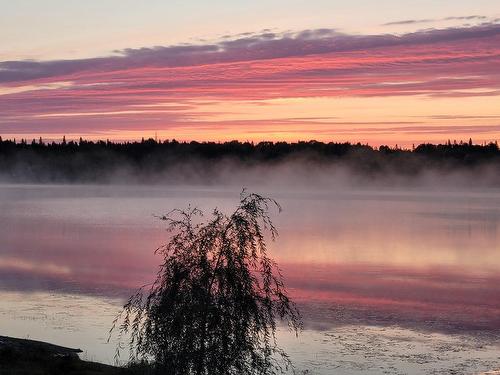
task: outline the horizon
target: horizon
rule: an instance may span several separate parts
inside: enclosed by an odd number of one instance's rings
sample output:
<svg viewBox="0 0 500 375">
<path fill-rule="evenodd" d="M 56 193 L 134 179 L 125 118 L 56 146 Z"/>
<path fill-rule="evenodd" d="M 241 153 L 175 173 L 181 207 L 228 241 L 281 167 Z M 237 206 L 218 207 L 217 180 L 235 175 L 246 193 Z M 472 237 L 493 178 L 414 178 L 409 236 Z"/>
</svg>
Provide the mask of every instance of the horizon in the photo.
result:
<svg viewBox="0 0 500 375">
<path fill-rule="evenodd" d="M 64 135 L 60 138 L 44 138 L 40 136 L 36 136 L 33 138 L 5 138 L 0 135 L 0 142 L 12 142 L 16 144 L 30 144 L 45 145 L 56 144 L 88 142 L 97 143 L 103 142 L 107 143 L 124 145 L 136 143 L 153 142 L 160 144 L 171 143 L 175 142 L 183 144 L 195 143 L 204 144 L 223 144 L 236 142 L 240 144 L 246 144 L 257 145 L 267 143 L 275 144 L 280 143 L 285 143 L 290 145 L 304 143 L 337 144 L 348 144 L 354 146 L 358 145 L 371 147 L 376 150 L 382 147 L 388 147 L 394 150 L 411 151 L 419 146 L 426 145 L 440 146 L 459 145 L 468 145 L 485 147 L 489 145 L 498 145 L 498 140 L 476 142 L 470 137 L 467 139 L 448 139 L 444 141 L 416 143 L 412 143 L 410 146 L 397 144 L 372 144 L 368 142 L 327 140 L 321 141 L 314 139 L 299 139 L 295 141 L 273 140 L 268 140 L 264 139 L 259 141 L 231 139 L 222 141 L 220 140 L 196 140 L 171 138 L 163 139 L 156 137 L 158 136 L 141 137 L 141 139 L 116 139 L 72 137 L 67 137 Z"/>
<path fill-rule="evenodd" d="M 301 139 L 409 146 L 422 143 L 438 143 L 450 139 L 474 139 L 481 143 L 495 142 L 500 136 L 500 4 L 496 1 L 423 1 L 417 5 L 388 0 L 376 4 L 363 0 L 349 2 L 316 0 L 306 3 L 301 1 L 242 4 L 225 1 L 217 7 L 198 0 L 176 3 L 151 2 L 145 7 L 130 1 L 87 2 L 83 5 L 56 0 L 43 5 L 27 0 L 4 5 L 0 21 L 4 40 L 0 49 L 0 134 L 5 138 L 80 138 L 125 141 L 149 137 L 156 132 L 159 138 L 204 141 L 297 141 Z M 26 32 L 32 24 L 37 34 Z"/>
</svg>

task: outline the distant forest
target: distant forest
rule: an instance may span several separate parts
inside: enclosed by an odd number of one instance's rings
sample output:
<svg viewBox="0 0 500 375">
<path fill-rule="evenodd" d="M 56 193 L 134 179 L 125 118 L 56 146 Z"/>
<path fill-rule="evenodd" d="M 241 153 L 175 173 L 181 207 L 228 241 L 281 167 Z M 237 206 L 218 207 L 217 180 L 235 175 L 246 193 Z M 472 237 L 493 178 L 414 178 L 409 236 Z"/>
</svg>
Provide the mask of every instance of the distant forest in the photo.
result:
<svg viewBox="0 0 500 375">
<path fill-rule="evenodd" d="M 325 143 L 314 141 L 292 143 L 282 142 L 265 142 L 255 143 L 234 141 L 221 143 L 211 142 L 179 142 L 174 140 L 160 141 L 150 139 L 134 142 L 115 143 L 108 141 L 67 141 L 46 143 L 39 139 L 31 142 L 4 140 L 0 136 L 0 181 L 29 182 L 56 182 L 93 183 L 110 182 L 117 176 L 123 175 L 134 176 L 138 182 L 155 182 L 159 176 L 173 176 L 186 169 L 201 176 L 209 177 L 222 165 L 240 168 L 262 166 L 274 166 L 291 162 L 319 166 L 341 166 L 367 176 L 389 173 L 406 176 L 417 175 L 428 170 L 446 172 L 465 169 L 472 172 L 487 167 L 489 172 L 500 173 L 500 151 L 497 143 L 478 145 L 471 142 L 448 142 L 444 144 L 423 144 L 407 149 L 397 147 L 381 146 L 377 148 L 358 143 Z"/>
</svg>

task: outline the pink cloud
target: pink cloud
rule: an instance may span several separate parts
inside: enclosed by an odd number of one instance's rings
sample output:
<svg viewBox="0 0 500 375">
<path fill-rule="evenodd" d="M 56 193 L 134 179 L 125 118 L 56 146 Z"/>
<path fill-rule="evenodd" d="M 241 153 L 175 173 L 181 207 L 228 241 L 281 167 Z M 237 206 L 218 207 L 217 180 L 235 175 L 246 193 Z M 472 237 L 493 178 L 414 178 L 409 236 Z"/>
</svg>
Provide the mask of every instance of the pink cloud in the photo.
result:
<svg viewBox="0 0 500 375">
<path fill-rule="evenodd" d="M 75 131 L 105 129 L 115 123 L 115 128 L 166 125 L 196 122 L 202 112 L 193 110 L 199 101 L 259 101 L 282 98 L 347 97 L 427 96 L 454 97 L 500 95 L 500 24 L 484 24 L 476 27 L 430 30 L 402 35 L 348 35 L 325 29 L 281 34 L 268 33 L 247 36 L 212 44 L 145 48 L 120 51 L 116 56 L 76 60 L 46 61 L 14 61 L 0 62 L 0 94 L 3 87 L 21 89 L 16 93 L 0 95 L 0 128 L 0 132 L 27 129 L 71 128 Z M 61 83 L 66 84 L 50 88 L 46 85 Z M 164 104 L 166 108 L 160 109 L 153 106 Z"/>
</svg>

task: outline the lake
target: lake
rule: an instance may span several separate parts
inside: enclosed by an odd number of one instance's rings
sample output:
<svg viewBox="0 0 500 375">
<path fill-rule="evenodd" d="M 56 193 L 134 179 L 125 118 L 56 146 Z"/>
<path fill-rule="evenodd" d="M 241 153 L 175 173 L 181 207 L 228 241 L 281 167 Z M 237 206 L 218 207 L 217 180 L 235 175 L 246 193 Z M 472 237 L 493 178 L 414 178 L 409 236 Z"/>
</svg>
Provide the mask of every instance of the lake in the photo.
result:
<svg viewBox="0 0 500 375">
<path fill-rule="evenodd" d="M 303 187 L 253 190 L 274 197 L 283 207 L 283 212 L 273 217 L 281 235 L 271 245 L 271 253 L 283 270 L 288 288 L 304 316 L 305 328 L 298 339 L 283 329 L 279 332 L 280 343 L 288 351 L 298 370 L 309 370 L 311 374 L 483 374 L 500 369 L 500 190 L 473 189 L 446 191 L 438 189 L 316 189 Z M 164 214 L 174 208 L 185 208 L 190 204 L 208 212 L 215 207 L 230 211 L 238 202 L 239 190 L 232 187 L 164 186 L 0 185 L 0 335 L 37 339 L 84 350 L 83 358 L 113 364 L 115 345 L 107 342 L 109 328 L 125 299 L 136 288 L 153 280 L 160 259 L 152 252 L 169 239 L 164 224 L 154 216 Z"/>
</svg>

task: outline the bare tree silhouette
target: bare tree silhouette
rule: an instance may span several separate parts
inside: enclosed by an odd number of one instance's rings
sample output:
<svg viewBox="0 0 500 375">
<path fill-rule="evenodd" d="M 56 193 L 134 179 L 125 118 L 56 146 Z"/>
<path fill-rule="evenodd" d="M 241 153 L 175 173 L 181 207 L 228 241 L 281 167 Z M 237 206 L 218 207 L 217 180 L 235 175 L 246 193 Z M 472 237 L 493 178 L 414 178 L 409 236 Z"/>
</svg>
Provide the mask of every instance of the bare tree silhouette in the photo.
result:
<svg viewBox="0 0 500 375">
<path fill-rule="evenodd" d="M 174 210 L 159 219 L 166 221 L 173 236 L 168 243 L 156 250 L 164 258 L 154 283 L 140 290 L 130 298 L 115 321 L 112 330 L 118 329 L 120 340 L 128 336 L 131 353 L 131 362 L 148 360 L 154 368 L 162 373 L 178 375 L 235 374 L 277 374 L 293 368 L 290 358 L 277 344 L 276 336 L 277 324 L 281 321 L 287 323 L 290 330 L 298 334 L 302 325 L 300 314 L 287 294 L 281 273 L 275 262 L 267 254 L 265 232 L 269 233 L 273 241 L 278 234 L 269 216 L 269 207 L 274 206 L 281 212 L 279 204 L 273 199 L 242 191 L 238 208 L 229 216 L 215 209 L 207 222 L 202 221 L 203 214 L 199 209 Z"/>
</svg>

